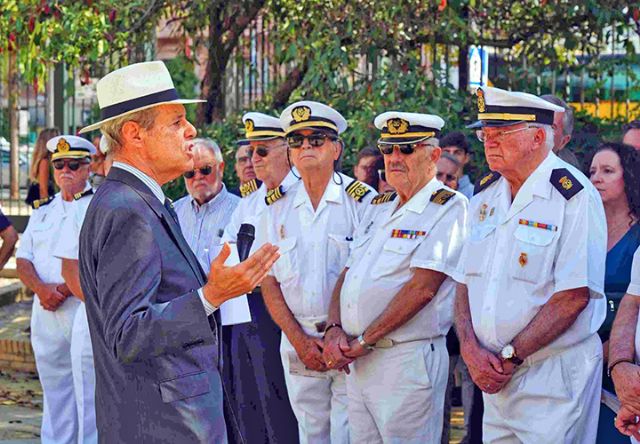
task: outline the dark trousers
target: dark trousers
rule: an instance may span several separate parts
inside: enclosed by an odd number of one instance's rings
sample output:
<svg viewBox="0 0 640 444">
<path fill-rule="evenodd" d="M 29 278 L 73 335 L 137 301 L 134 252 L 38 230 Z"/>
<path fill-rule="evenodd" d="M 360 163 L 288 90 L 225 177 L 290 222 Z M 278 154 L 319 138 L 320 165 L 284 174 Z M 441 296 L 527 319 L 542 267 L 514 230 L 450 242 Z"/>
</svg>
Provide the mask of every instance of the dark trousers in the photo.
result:
<svg viewBox="0 0 640 444">
<path fill-rule="evenodd" d="M 247 444 L 273 443 L 294 444 L 299 443 L 297 422 L 291 408 L 286 388 L 279 350 L 280 346 L 281 331 L 268 314 L 262 296 L 258 291 L 247 296 L 253 322 L 223 327 L 223 339 L 226 363 L 224 369 L 224 376 L 229 388 L 229 399 L 242 436 Z"/>
</svg>

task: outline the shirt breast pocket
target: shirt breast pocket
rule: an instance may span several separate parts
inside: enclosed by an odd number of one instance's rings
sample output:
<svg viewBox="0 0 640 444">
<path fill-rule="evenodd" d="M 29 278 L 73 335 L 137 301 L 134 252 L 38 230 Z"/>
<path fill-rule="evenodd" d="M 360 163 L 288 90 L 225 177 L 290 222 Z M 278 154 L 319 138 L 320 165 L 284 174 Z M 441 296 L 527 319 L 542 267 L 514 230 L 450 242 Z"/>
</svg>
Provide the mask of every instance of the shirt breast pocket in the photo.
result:
<svg viewBox="0 0 640 444">
<path fill-rule="evenodd" d="M 298 260 L 296 248 L 297 240 L 295 237 L 291 237 L 282 240 L 277 243 L 279 250 L 280 257 L 273 266 L 274 275 L 278 282 L 282 283 L 286 282 L 295 277 L 296 273 Z"/>
<path fill-rule="evenodd" d="M 33 226 L 32 231 L 33 247 L 34 251 L 47 251 L 50 243 L 54 240 L 52 237 L 53 221 L 47 221 L 45 222 L 41 222 Z"/>
<path fill-rule="evenodd" d="M 496 227 L 493 225 L 480 225 L 473 228 L 467 241 L 464 268 L 465 276 L 482 276 L 485 272 L 487 265 L 488 255 L 490 243 L 494 237 L 492 235 L 495 231 Z"/>
<path fill-rule="evenodd" d="M 412 239 L 392 238 L 385 242 L 383 249 L 376 262 L 376 265 L 373 271 L 373 276 L 380 277 L 389 276 L 398 273 L 399 269 L 410 274 L 410 265 L 412 254 L 420 244 L 423 239 Z"/>
<path fill-rule="evenodd" d="M 552 248 L 552 244 L 557 232 L 534 227 L 530 227 L 521 225 L 517 227 L 514 233 L 515 241 L 513 256 L 510 261 L 513 278 L 534 284 L 543 282 L 550 274 L 551 263 L 554 249 Z"/>
<path fill-rule="evenodd" d="M 347 241 L 345 235 L 332 234 L 327 235 L 329 239 L 328 252 L 328 267 L 330 271 L 338 272 L 337 274 L 341 273 L 345 266 L 349 255 L 349 248 L 352 241 Z"/>
</svg>

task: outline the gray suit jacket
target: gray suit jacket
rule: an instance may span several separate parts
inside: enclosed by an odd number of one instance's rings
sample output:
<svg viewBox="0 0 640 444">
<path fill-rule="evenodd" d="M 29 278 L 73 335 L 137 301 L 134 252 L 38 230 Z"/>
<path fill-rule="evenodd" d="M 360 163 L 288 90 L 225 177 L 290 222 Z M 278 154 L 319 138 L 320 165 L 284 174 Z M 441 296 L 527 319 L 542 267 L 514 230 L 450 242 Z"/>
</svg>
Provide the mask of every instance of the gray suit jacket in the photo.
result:
<svg viewBox="0 0 640 444">
<path fill-rule="evenodd" d="M 219 369 L 219 341 L 213 319 L 208 318 L 196 290 L 204 285 L 206 279 L 194 255 L 168 211 L 142 182 L 129 172 L 113 167 L 105 182 L 97 191 L 88 209 L 80 235 L 80 271 L 94 353 L 96 377 L 96 412 L 100 443 L 227 443 L 222 404 L 223 398 Z"/>
</svg>

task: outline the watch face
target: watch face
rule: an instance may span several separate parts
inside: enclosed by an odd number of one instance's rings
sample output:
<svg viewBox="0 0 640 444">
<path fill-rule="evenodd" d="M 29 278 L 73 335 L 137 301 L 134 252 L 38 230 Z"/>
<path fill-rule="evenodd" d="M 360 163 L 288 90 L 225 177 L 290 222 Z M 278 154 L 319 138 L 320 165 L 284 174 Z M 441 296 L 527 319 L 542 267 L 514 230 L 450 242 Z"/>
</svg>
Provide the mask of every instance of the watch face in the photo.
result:
<svg viewBox="0 0 640 444">
<path fill-rule="evenodd" d="M 515 352 L 514 347 L 511 345 L 506 345 L 501 351 L 501 357 L 506 360 L 510 359 L 514 356 Z"/>
</svg>

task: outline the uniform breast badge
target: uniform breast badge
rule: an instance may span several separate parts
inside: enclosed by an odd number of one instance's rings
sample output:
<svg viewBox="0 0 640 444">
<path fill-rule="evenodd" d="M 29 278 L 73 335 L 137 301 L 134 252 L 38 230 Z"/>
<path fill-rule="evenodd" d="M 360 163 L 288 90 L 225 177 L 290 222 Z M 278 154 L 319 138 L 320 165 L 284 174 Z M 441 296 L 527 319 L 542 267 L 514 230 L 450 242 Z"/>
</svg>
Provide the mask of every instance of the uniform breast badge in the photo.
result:
<svg viewBox="0 0 640 444">
<path fill-rule="evenodd" d="M 487 215 L 487 211 L 488 205 L 486 204 L 482 204 L 480 208 L 479 214 L 479 218 L 480 222 L 482 222 L 486 219 Z"/>
<path fill-rule="evenodd" d="M 522 252 L 521 251 L 518 261 L 520 266 L 523 267 L 528 263 L 528 256 L 526 253 Z"/>
<path fill-rule="evenodd" d="M 424 236 L 426 235 L 426 231 L 415 230 L 411 230 L 393 229 L 392 232 L 391 236 L 392 238 L 415 239 L 418 237 Z"/>
</svg>

